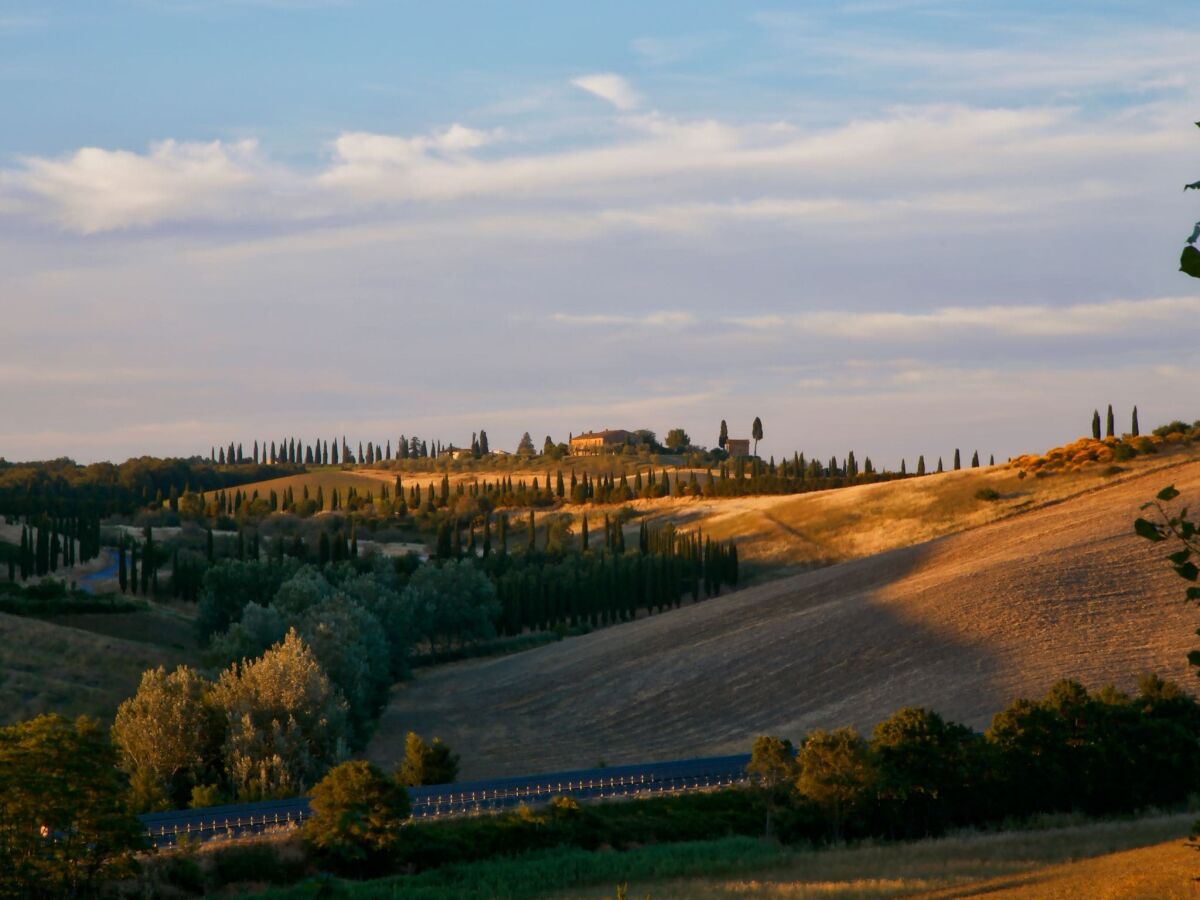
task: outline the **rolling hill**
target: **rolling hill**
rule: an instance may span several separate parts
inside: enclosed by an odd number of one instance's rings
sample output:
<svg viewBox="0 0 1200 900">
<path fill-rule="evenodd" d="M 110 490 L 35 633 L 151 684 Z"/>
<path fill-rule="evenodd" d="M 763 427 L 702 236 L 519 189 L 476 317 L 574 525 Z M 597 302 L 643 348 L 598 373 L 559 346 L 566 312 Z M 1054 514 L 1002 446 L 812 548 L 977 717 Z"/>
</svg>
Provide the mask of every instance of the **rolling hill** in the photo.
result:
<svg viewBox="0 0 1200 900">
<path fill-rule="evenodd" d="M 391 767 L 402 753 L 406 730 L 440 737 L 463 751 L 464 778 L 580 766 L 745 751 L 758 733 L 798 737 L 813 727 L 853 724 L 864 730 L 903 705 L 923 705 L 980 728 L 1015 695 L 1039 695 L 1056 679 L 1070 675 L 1093 687 L 1112 682 L 1129 689 L 1141 671 L 1153 670 L 1191 687 L 1194 681 L 1185 660 L 1200 614 L 1182 603 L 1182 586 L 1153 547 L 1131 534 L 1138 506 L 1170 481 L 1188 494 L 1200 493 L 1200 461 L 1178 461 L 1167 467 L 1128 473 L 1116 481 L 1100 481 L 1083 493 L 962 532 L 785 578 L 710 601 L 508 657 L 466 662 L 423 673 L 397 689 L 368 753 L 374 761 Z"/>
</svg>

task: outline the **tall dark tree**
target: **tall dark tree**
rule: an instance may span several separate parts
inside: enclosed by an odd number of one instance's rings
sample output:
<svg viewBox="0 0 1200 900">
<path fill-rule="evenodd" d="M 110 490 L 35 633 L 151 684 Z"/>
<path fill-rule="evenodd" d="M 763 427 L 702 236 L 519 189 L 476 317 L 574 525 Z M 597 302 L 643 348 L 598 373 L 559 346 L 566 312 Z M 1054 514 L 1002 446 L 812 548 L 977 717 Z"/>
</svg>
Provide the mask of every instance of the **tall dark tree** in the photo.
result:
<svg viewBox="0 0 1200 900">
<path fill-rule="evenodd" d="M 720 423 L 720 428 L 719 432 L 718 445 L 720 449 L 724 450 L 728 440 L 728 427 L 726 422 L 723 418 Z"/>
<path fill-rule="evenodd" d="M 953 470 L 961 470 L 961 461 L 960 452 L 958 448 L 956 448 L 954 454 Z"/>
<path fill-rule="evenodd" d="M 480 454 L 485 456 L 490 453 L 486 431 L 481 429 L 479 433 L 479 442 Z"/>
<path fill-rule="evenodd" d="M 1092 425 L 1092 434 L 1094 440 L 1101 440 L 1101 420 L 1098 410 L 1094 410 Z"/>
<path fill-rule="evenodd" d="M 978 452 L 976 449 L 973 453 L 971 464 L 972 468 L 976 468 L 980 467 L 980 461 Z"/>
<path fill-rule="evenodd" d="M 1139 436 L 1139 428 L 1137 407 L 1135 405 L 1132 412 L 1131 429 L 1131 434 L 1134 436 Z"/>
<path fill-rule="evenodd" d="M 1110 403 L 1107 408 L 1106 425 L 1106 437 L 1114 437 L 1115 433 L 1115 424 L 1113 408 Z"/>
<path fill-rule="evenodd" d="M 752 437 L 755 443 L 754 448 L 754 455 L 757 456 L 757 444 L 763 437 L 763 426 L 760 417 L 755 417 L 752 426 Z"/>
<path fill-rule="evenodd" d="M 122 534 L 118 548 L 118 580 L 121 593 L 126 593 L 128 585 L 128 576 L 124 535 Z"/>
</svg>

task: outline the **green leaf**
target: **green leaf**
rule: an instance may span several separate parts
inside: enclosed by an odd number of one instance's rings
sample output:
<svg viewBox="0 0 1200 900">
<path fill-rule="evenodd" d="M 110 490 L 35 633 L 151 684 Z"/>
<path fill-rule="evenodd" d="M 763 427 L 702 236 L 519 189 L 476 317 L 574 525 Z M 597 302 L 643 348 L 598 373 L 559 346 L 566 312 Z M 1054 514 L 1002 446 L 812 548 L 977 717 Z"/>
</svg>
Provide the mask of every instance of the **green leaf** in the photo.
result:
<svg viewBox="0 0 1200 900">
<path fill-rule="evenodd" d="M 1170 562 L 1177 566 L 1182 565 L 1188 561 L 1192 552 L 1185 548 L 1169 555 L 1167 558 Z"/>
<path fill-rule="evenodd" d="M 1200 601 L 1200 587 L 1191 587 L 1186 589 L 1186 599 L 1190 601 Z"/>
<path fill-rule="evenodd" d="M 1161 533 L 1157 525 L 1145 519 L 1139 518 L 1134 523 L 1135 532 L 1140 536 L 1153 542 L 1158 542 L 1165 539 Z"/>
<path fill-rule="evenodd" d="M 1172 485 L 1164 488 L 1157 494 L 1157 500 L 1165 502 L 1172 500 L 1179 495 L 1180 492 Z"/>
<path fill-rule="evenodd" d="M 1193 563 L 1189 562 L 1175 567 L 1175 571 L 1184 579 L 1190 581 L 1195 582 L 1200 575 L 1200 569 Z"/>
<path fill-rule="evenodd" d="M 1200 667 L 1200 651 L 1194 650 L 1188 653 L 1187 657 L 1190 664 L 1194 666 Z"/>
</svg>

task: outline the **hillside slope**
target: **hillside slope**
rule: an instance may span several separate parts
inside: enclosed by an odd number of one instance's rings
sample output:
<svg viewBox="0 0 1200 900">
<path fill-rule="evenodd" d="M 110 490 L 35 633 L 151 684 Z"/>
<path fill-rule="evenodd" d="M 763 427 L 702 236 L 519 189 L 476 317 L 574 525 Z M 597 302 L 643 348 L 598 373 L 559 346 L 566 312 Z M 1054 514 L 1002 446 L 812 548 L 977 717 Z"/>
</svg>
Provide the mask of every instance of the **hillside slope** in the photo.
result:
<svg viewBox="0 0 1200 900">
<path fill-rule="evenodd" d="M 161 665 L 171 669 L 180 662 L 195 663 L 187 628 L 171 616 L 155 612 L 137 612 L 121 614 L 90 614 L 67 616 L 48 621 L 0 613 L 0 726 L 49 711 L 71 716 L 85 714 L 110 719 L 118 705 L 137 689 L 143 670 Z"/>
<path fill-rule="evenodd" d="M 980 728 L 1015 695 L 1039 695 L 1058 677 L 1073 676 L 1094 687 L 1111 682 L 1131 688 L 1138 673 L 1150 669 L 1193 686 L 1184 655 L 1193 644 L 1200 613 L 1182 603 L 1182 585 L 1161 560 L 1162 553 L 1131 534 L 1139 505 L 1170 481 L 1191 496 L 1200 493 L 1200 463 L 1189 462 L 1171 469 L 1126 478 L 1077 497 L 950 536 L 787 578 L 704 603 L 508 657 L 462 663 L 422 674 L 397 690 L 368 753 L 374 761 L 392 766 L 401 754 L 406 730 L 439 736 L 462 751 L 464 777 L 560 769 L 576 766 L 746 751 L 755 734 L 772 733 L 798 738 L 813 727 L 852 724 L 865 729 L 903 705 L 924 705 Z"/>
</svg>

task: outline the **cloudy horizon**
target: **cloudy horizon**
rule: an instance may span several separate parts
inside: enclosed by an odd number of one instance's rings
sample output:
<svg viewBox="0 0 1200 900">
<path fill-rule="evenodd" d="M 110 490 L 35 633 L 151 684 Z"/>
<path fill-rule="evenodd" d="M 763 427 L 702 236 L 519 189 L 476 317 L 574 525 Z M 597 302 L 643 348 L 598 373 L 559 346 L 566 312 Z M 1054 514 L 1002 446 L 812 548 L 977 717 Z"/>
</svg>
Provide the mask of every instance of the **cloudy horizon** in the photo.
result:
<svg viewBox="0 0 1200 900">
<path fill-rule="evenodd" d="M 1181 3 L 1159 4 L 1153 17 L 1100 4 L 982 4 L 913 0 L 829 4 L 802 14 L 720 4 L 618 4 L 583 15 L 548 3 L 505 9 L 412 9 L 364 0 L 141 0 L 92 6 L 9 3 L 0 27 L 0 294 L 4 311 L 0 456 L 10 460 L 207 454 L 209 446 L 290 436 L 394 441 L 402 433 L 462 444 L 483 427 L 495 448 L 600 427 L 685 428 L 698 444 L 713 446 L 721 418 L 736 437 L 761 415 L 764 455 L 869 455 L 880 467 L 976 450 L 999 458 L 1056 445 L 1086 432 L 1093 409 L 1113 404 L 1122 427 L 1136 403 L 1143 427 L 1195 417 L 1199 291 L 1175 268 L 1200 204 L 1179 188 L 1200 176 L 1197 90 L 1186 78 L 1200 37 Z"/>
</svg>

